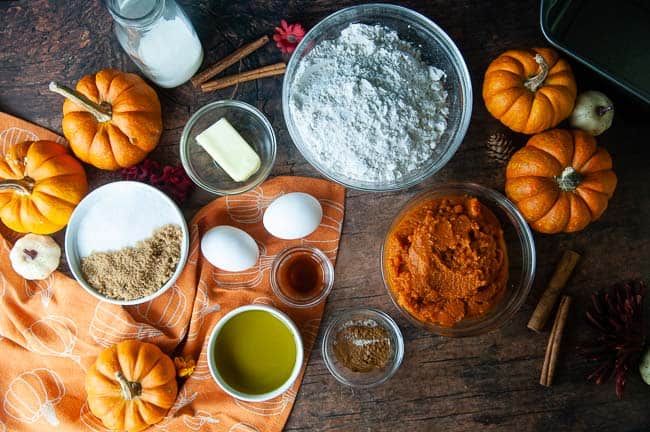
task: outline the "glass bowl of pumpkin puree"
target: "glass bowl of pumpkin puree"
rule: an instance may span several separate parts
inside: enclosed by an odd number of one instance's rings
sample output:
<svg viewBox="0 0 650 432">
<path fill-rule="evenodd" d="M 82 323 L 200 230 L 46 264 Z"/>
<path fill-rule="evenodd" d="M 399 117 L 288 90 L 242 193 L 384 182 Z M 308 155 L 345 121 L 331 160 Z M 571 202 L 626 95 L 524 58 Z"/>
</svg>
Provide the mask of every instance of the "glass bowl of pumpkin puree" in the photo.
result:
<svg viewBox="0 0 650 432">
<path fill-rule="evenodd" d="M 523 217 L 512 203 L 500 193 L 480 185 L 471 183 L 452 183 L 437 186 L 414 196 L 398 213 L 387 232 L 382 249 L 382 274 L 385 285 L 394 304 L 411 322 L 441 336 L 460 337 L 480 335 L 499 328 L 508 322 L 524 302 L 531 289 L 536 265 L 536 257 L 533 236 Z"/>
</svg>

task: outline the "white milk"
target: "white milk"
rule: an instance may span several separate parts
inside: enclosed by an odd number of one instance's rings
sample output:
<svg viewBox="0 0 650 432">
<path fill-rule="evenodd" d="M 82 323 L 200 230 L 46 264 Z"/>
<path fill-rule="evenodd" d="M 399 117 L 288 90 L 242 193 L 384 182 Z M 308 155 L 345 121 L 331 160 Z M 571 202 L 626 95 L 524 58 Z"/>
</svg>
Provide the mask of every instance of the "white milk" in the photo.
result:
<svg viewBox="0 0 650 432">
<path fill-rule="evenodd" d="M 162 87 L 170 88 L 175 87 L 189 80 L 197 71 L 203 61 L 203 49 L 191 23 L 180 7 L 172 0 L 129 0 L 125 1 L 113 0 L 113 4 L 109 3 L 109 7 L 116 21 L 115 32 L 122 46 L 135 62 L 148 77 Z M 147 13 L 160 7 L 164 8 L 161 15 L 153 20 L 147 19 Z M 116 16 L 117 12 L 121 17 Z"/>
</svg>

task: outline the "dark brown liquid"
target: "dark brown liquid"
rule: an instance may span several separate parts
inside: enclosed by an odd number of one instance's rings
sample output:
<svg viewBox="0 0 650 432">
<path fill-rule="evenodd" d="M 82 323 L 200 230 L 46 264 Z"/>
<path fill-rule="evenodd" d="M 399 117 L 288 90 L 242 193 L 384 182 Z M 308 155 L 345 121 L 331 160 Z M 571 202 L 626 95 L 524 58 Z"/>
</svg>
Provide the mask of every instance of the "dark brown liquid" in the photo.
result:
<svg viewBox="0 0 650 432">
<path fill-rule="evenodd" d="M 309 253 L 298 253 L 289 257 L 280 265 L 277 276 L 278 283 L 281 290 L 287 297 L 298 300 L 307 300 L 317 296 L 322 290 L 324 286 L 324 276 L 322 267 L 318 260 Z"/>
</svg>

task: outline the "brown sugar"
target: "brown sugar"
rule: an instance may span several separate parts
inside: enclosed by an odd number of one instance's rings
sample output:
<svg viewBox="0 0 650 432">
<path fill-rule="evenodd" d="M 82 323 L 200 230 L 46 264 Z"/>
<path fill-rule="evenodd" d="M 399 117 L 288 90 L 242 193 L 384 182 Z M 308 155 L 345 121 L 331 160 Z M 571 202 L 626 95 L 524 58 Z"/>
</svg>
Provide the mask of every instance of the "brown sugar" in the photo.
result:
<svg viewBox="0 0 650 432">
<path fill-rule="evenodd" d="M 140 241 L 135 246 L 108 252 L 94 252 L 81 260 L 81 270 L 86 281 L 101 294 L 107 297 L 118 300 L 130 300 L 144 297 L 154 293 L 168 281 L 175 271 L 180 258 L 183 235 L 181 228 L 177 225 L 170 224 L 157 229 L 150 238 Z"/>
<path fill-rule="evenodd" d="M 392 354 L 392 350 L 389 333 L 386 329 L 370 319 L 363 321 L 352 321 L 347 324 L 336 334 L 333 349 L 338 360 L 347 368 L 354 372 L 368 372 L 385 367 L 388 363 Z"/>
</svg>

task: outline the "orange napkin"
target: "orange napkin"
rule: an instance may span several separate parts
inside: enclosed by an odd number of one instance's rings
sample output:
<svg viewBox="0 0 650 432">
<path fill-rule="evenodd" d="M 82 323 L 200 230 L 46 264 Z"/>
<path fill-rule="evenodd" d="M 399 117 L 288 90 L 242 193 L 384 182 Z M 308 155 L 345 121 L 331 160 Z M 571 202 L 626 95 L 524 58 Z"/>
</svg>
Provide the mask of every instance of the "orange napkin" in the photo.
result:
<svg viewBox="0 0 650 432">
<path fill-rule="evenodd" d="M 253 403 L 236 400 L 220 390 L 211 377 L 206 356 L 207 340 L 214 325 L 229 310 L 244 304 L 261 303 L 274 305 L 289 314 L 301 330 L 304 342 L 306 364 L 319 328 L 324 305 L 302 310 L 286 308 L 274 295 L 270 287 L 270 267 L 274 256 L 284 247 L 295 244 L 318 246 L 334 262 L 337 252 L 344 212 L 344 188 L 327 181 L 308 178 L 278 177 L 245 194 L 217 199 L 200 210 L 189 224 L 191 236 L 188 262 L 177 283 L 160 297 L 148 303 L 125 308 L 100 301 L 89 295 L 73 280 L 58 271 L 43 281 L 25 281 L 13 271 L 8 256 L 12 243 L 5 228 L 0 227 L 0 421 L 0 431 L 40 431 L 49 430 L 105 432 L 105 427 L 88 411 L 84 386 L 85 372 L 102 349 L 123 340 L 136 338 L 154 343 L 170 354 L 190 355 L 198 361 L 195 371 L 180 387 L 176 402 L 165 419 L 147 430 L 172 432 L 179 431 L 281 431 L 290 414 L 302 377 L 284 394 L 270 401 Z M 295 191 L 306 192 L 316 197 L 322 204 L 324 215 L 320 227 L 304 240 L 288 241 L 275 239 L 264 230 L 261 221 L 264 210 L 272 200 L 282 194 Z M 221 223 L 236 226 L 250 233 L 260 245 L 260 258 L 253 270 L 237 273 L 222 272 L 205 261 L 200 252 L 200 238 L 205 231 Z"/>
<path fill-rule="evenodd" d="M 29 122 L 2 112 L 0 112 L 0 154 L 4 154 L 8 146 L 10 146 L 22 141 L 47 140 L 55 141 L 60 143 L 65 144 L 65 140 L 60 136 L 40 126 L 35 125 Z"/>
</svg>

